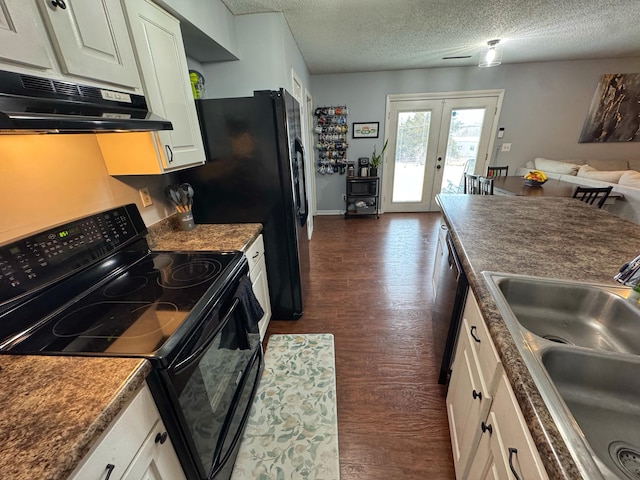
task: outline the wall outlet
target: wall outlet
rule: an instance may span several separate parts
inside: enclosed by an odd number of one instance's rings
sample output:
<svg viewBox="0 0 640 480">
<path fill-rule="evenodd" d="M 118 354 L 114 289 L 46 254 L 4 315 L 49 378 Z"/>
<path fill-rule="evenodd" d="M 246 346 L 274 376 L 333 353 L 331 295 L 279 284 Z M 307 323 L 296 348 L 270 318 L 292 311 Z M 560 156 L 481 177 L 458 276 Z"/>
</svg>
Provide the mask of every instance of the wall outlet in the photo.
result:
<svg viewBox="0 0 640 480">
<path fill-rule="evenodd" d="M 346 194 L 342 194 L 342 200 L 346 202 Z"/>
<path fill-rule="evenodd" d="M 148 187 L 142 187 L 140 188 L 139 189 L 139 193 L 144 207 L 147 207 L 153 204 L 152 198 L 151 198 Z"/>
<path fill-rule="evenodd" d="M 503 143 L 502 146 L 501 151 L 504 152 L 509 152 L 511 148 L 511 143 Z"/>
</svg>

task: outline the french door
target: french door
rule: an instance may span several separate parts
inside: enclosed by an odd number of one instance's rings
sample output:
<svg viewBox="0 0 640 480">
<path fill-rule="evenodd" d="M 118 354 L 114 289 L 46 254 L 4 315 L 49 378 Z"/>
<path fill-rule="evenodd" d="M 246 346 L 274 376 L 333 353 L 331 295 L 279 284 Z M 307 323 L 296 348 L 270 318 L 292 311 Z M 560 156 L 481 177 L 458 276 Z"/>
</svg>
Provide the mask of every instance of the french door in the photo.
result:
<svg viewBox="0 0 640 480">
<path fill-rule="evenodd" d="M 385 212 L 436 211 L 435 195 L 439 193 L 462 193 L 463 173 L 483 173 L 488 164 L 498 117 L 497 107 L 502 95 L 502 91 L 492 91 L 463 94 L 444 94 L 434 97 L 413 98 L 409 95 L 390 95 L 387 104 L 387 136 L 389 143 L 383 169 L 382 207 Z"/>
</svg>

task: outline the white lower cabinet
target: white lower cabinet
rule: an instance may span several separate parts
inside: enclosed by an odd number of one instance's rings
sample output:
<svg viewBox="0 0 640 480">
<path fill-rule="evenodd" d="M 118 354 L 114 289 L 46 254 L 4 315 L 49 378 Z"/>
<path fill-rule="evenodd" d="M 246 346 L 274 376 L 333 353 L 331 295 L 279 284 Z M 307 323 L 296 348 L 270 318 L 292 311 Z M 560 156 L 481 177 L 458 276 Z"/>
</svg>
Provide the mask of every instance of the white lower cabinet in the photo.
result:
<svg viewBox="0 0 640 480">
<path fill-rule="evenodd" d="M 469 291 L 467 299 L 453 365 L 451 379 L 446 401 L 456 475 L 457 479 L 544 479 L 548 478 L 501 364 L 499 357 L 483 320 L 475 297 Z"/>
<path fill-rule="evenodd" d="M 70 476 L 68 480 L 115 480 L 119 479 L 134 480 L 182 480 L 186 478 L 152 397 L 146 385 L 119 414 Z"/>
<path fill-rule="evenodd" d="M 260 339 L 264 339 L 265 334 L 271 317 L 271 309 L 265 259 L 264 255 L 265 251 L 264 247 L 263 236 L 259 235 L 257 239 L 248 247 L 246 254 L 249 264 L 250 273 L 249 274 L 251 280 L 254 293 L 265 313 L 259 323 Z"/>
<path fill-rule="evenodd" d="M 470 480 L 499 479 L 544 479 L 548 478 L 532 440 L 506 376 L 502 374 L 489 414 L 481 429 L 482 433 L 480 441 L 466 478 Z"/>
</svg>

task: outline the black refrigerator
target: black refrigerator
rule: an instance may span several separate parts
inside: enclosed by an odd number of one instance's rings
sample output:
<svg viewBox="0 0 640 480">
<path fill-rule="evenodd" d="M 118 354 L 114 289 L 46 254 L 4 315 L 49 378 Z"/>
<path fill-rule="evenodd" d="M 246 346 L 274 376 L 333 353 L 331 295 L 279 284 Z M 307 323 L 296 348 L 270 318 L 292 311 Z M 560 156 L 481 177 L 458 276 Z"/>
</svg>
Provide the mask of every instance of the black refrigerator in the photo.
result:
<svg viewBox="0 0 640 480">
<path fill-rule="evenodd" d="M 193 215 L 196 224 L 243 223 L 262 223 L 268 281 L 273 318 L 279 320 L 296 320 L 303 314 L 303 285 L 306 281 L 309 263 L 307 224 L 308 208 L 304 167 L 305 159 L 301 138 L 300 109 L 297 101 L 283 89 L 276 91 L 256 91 L 252 97 L 195 100 L 205 147 L 207 161 L 204 165 L 179 172 L 180 182 L 190 182 L 194 190 Z"/>
</svg>

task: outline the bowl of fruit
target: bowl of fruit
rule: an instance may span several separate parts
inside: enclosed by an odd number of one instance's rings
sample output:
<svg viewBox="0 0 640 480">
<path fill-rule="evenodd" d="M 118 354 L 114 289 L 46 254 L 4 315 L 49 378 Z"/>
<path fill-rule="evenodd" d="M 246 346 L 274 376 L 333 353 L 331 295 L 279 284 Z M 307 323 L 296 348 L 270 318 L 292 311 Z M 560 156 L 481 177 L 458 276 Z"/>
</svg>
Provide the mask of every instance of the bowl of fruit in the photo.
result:
<svg viewBox="0 0 640 480">
<path fill-rule="evenodd" d="M 532 170 L 523 177 L 525 185 L 530 186 L 540 186 L 544 184 L 547 180 L 547 176 L 542 171 L 536 170 Z"/>
</svg>

